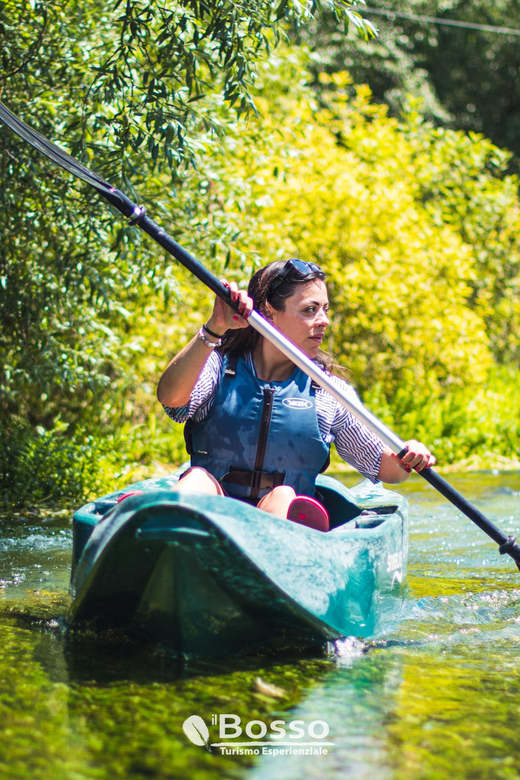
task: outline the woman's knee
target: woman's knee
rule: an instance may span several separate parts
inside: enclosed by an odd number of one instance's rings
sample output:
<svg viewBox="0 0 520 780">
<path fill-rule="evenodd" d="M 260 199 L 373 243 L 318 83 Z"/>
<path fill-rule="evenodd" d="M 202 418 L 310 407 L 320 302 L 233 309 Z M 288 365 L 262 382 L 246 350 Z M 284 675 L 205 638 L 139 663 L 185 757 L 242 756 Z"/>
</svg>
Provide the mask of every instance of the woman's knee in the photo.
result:
<svg viewBox="0 0 520 780">
<path fill-rule="evenodd" d="M 296 496 L 294 489 L 291 486 L 282 486 L 275 487 L 275 488 L 262 498 L 257 507 L 282 518 L 286 517 L 288 508 L 291 502 Z"/>
<path fill-rule="evenodd" d="M 295 498 L 296 494 L 294 489 L 289 486 L 281 485 L 273 489 L 269 495 L 276 500 L 291 501 Z"/>
<path fill-rule="evenodd" d="M 176 490 L 184 491 L 197 492 L 212 495 L 219 495 L 223 496 L 224 492 L 220 484 L 216 478 L 205 469 L 201 467 L 190 467 L 182 476 L 175 487 Z"/>
</svg>

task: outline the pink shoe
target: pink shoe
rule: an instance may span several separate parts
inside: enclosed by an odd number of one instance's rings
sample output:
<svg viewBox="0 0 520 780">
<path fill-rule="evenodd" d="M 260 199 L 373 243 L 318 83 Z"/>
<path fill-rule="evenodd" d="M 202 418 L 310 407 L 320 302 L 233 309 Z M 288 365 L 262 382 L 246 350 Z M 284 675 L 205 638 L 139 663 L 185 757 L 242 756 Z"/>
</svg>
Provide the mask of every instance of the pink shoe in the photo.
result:
<svg viewBox="0 0 520 780">
<path fill-rule="evenodd" d="M 130 491 L 120 496 L 116 501 L 116 503 L 118 503 L 131 496 L 143 494 L 143 491 L 139 490 L 133 490 L 135 491 Z"/>
<path fill-rule="evenodd" d="M 292 501 L 288 508 L 287 519 L 324 532 L 329 531 L 330 527 L 328 514 L 324 507 L 315 499 L 305 496 L 297 496 Z"/>
</svg>

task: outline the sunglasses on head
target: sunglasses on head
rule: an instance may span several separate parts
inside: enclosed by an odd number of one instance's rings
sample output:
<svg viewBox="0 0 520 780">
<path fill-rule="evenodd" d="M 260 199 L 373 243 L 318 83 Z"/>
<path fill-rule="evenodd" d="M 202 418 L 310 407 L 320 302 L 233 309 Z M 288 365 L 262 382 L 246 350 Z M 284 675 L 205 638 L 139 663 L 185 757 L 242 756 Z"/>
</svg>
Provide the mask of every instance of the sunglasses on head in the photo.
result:
<svg viewBox="0 0 520 780">
<path fill-rule="evenodd" d="M 273 279 L 270 285 L 269 290 L 271 293 L 280 286 L 291 272 L 296 272 L 301 275 L 302 279 L 311 274 L 316 272 L 323 273 L 321 269 L 317 264 L 297 259 L 288 259 L 278 274 Z"/>
</svg>

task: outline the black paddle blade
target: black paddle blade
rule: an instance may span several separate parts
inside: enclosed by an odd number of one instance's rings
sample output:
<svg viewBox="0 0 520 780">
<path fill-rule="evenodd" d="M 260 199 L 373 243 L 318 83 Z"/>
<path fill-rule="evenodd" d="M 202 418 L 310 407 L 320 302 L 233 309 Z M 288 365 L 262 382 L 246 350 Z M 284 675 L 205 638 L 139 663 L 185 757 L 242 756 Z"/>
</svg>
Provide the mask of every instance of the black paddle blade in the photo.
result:
<svg viewBox="0 0 520 780">
<path fill-rule="evenodd" d="M 4 105 L 0 101 L 0 120 L 11 129 L 40 152 L 64 169 L 87 183 L 102 192 L 113 192 L 114 188 L 96 174 L 91 171 L 74 158 L 24 123 Z"/>
<path fill-rule="evenodd" d="M 30 128 L 0 102 L 0 120 L 37 150 L 71 174 L 81 179 L 90 185 L 117 210 L 131 222 L 127 224 L 138 226 L 170 254 L 189 270 L 211 290 L 221 297 L 235 311 L 239 311 L 239 302 L 232 300 L 228 289 L 198 261 L 179 245 L 161 228 L 146 215 L 146 208 L 137 205 L 119 190 L 109 184 L 39 133 Z"/>
</svg>

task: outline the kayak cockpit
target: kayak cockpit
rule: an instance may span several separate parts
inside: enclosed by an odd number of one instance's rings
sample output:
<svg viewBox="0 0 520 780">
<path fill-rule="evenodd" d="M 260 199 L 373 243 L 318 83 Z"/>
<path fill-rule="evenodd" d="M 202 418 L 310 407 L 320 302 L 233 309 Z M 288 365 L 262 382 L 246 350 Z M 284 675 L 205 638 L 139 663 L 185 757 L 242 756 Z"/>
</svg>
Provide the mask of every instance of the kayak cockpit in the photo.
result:
<svg viewBox="0 0 520 780">
<path fill-rule="evenodd" d="M 396 512 L 399 508 L 398 504 L 381 505 L 376 503 L 367 507 L 359 499 L 359 493 L 350 489 L 335 479 L 326 475 L 317 475 L 317 494 L 329 513 L 330 521 L 330 532 L 352 523 L 353 527 L 361 529 L 375 528 L 383 523 L 386 517 Z M 74 514 L 73 570 L 77 564 L 84 548 L 94 528 L 117 504 L 120 497 L 131 491 L 140 491 L 144 493 L 160 491 L 174 491 L 180 475 L 189 464 L 187 464 L 172 475 L 145 480 L 122 488 L 88 503 Z"/>
</svg>

